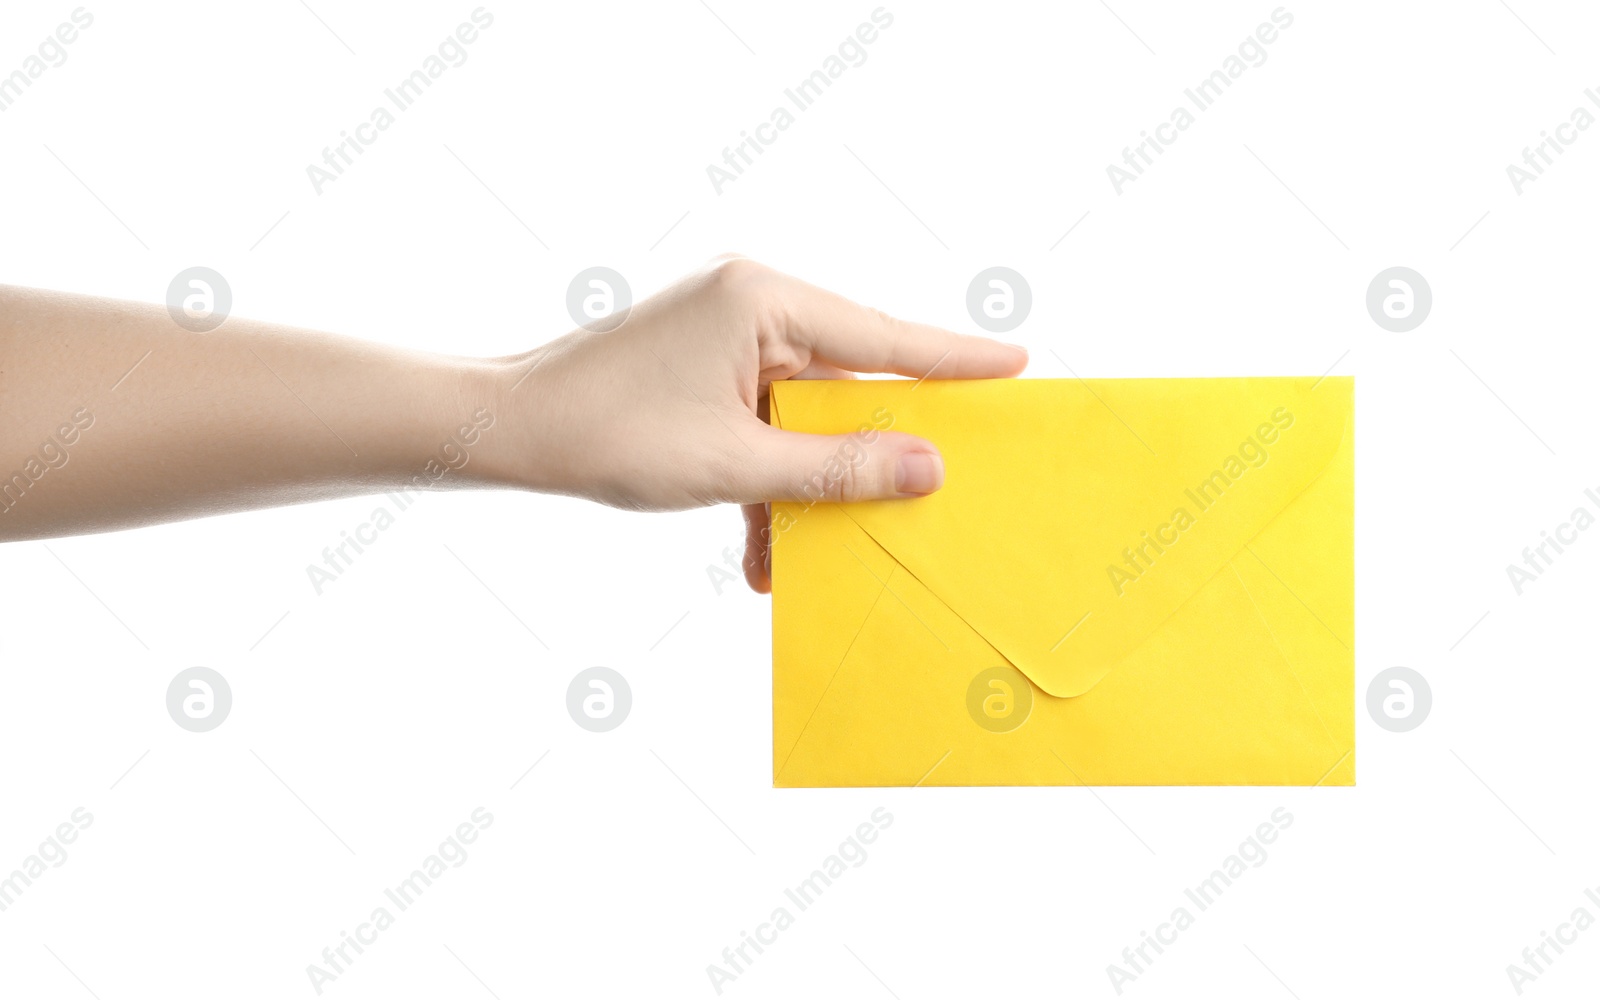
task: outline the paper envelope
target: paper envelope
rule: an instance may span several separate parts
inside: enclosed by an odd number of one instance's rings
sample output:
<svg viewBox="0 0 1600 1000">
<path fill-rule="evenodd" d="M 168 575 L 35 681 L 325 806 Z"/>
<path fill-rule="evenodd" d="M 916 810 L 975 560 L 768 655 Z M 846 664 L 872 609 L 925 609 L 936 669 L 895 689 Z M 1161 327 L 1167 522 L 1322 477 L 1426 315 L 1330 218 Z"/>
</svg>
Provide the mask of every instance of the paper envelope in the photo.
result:
<svg viewBox="0 0 1600 1000">
<path fill-rule="evenodd" d="M 845 504 L 773 503 L 774 784 L 778 787 L 960 785 L 1354 785 L 1353 379 L 1279 378 L 926 381 L 780 381 L 772 384 L 772 423 L 793 431 L 854 435 L 861 443 L 890 428 L 933 440 L 944 454 L 946 485 L 925 498 Z M 847 466 L 859 452 L 847 440 L 836 457 Z M 838 476 L 843 466 L 832 461 L 818 476 Z"/>
</svg>

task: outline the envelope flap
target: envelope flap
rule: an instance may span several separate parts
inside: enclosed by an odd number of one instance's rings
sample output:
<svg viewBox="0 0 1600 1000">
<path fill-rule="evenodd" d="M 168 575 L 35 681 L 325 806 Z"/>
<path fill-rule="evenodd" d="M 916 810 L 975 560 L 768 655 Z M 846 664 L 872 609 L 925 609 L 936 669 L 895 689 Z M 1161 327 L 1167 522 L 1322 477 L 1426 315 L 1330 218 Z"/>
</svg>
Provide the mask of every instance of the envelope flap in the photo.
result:
<svg viewBox="0 0 1600 1000">
<path fill-rule="evenodd" d="M 885 428 L 926 437 L 940 446 L 946 469 L 946 485 L 928 498 L 843 505 L 842 509 L 955 612 L 1047 693 L 1066 698 L 1084 693 L 1138 646 L 1314 480 L 1340 447 L 1351 410 L 1354 383 L 1348 378 L 1169 379 L 926 381 L 788 381 L 773 383 L 773 422 L 788 430 L 871 437 Z"/>
</svg>

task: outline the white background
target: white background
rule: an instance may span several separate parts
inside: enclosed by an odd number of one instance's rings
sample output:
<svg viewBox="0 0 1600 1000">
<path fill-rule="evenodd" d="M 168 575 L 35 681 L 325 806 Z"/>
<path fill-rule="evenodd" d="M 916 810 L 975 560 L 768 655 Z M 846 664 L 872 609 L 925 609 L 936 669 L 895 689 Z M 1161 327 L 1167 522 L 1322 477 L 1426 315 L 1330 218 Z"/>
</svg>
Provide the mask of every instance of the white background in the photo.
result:
<svg viewBox="0 0 1600 1000">
<path fill-rule="evenodd" d="M 1600 129 L 1589 130 L 1519 196 L 1504 170 L 1599 87 L 1595 12 L 1575 2 L 1289 5 L 1295 24 L 1120 197 L 1104 171 L 1271 15 L 1272 1 L 1197 5 L 1071 4 L 889 5 L 894 25 L 744 176 L 717 196 L 704 170 L 872 14 L 873 0 L 775 5 L 723 0 L 602 5 L 490 3 L 494 27 L 320 197 L 304 173 L 476 6 L 323 0 L 279 3 L 93 4 L 94 24 L 0 119 L 0 281 L 156 302 L 179 269 L 204 264 L 228 277 L 237 313 L 460 354 L 508 354 L 566 332 L 565 285 L 582 267 L 609 265 L 646 295 L 719 252 L 737 250 L 892 312 L 977 333 L 963 300 L 971 276 L 996 263 L 1024 273 L 1036 300 L 1016 338 L 1033 349 L 1032 377 L 1084 376 L 1356 375 L 1358 382 L 1358 703 L 1379 669 L 1407 664 L 1432 681 L 1434 713 L 1416 732 L 1386 733 L 1360 708 L 1356 789 L 922 789 L 775 791 L 770 786 L 769 601 L 707 577 L 742 533 L 731 509 L 652 517 L 515 494 L 426 495 L 320 598 L 304 570 L 374 508 L 365 498 L 0 549 L 0 873 L 19 863 L 79 805 L 95 822 L 0 919 L 0 994 L 43 997 L 314 997 L 305 972 L 479 805 L 495 823 L 325 996 L 715 996 L 706 972 L 880 805 L 894 825 L 724 996 L 1115 996 L 1106 971 L 1280 805 L 1294 824 L 1124 995 L 1155 997 L 1515 996 L 1505 969 L 1600 886 L 1594 783 L 1594 574 L 1600 538 L 1585 536 L 1519 598 L 1504 572 L 1600 485 L 1594 432 L 1594 185 Z M 593 664 L 622 671 L 634 690 L 633 714 L 614 733 L 589 734 L 566 716 L 567 682 Z M 233 714 L 213 733 L 186 733 L 165 714 L 167 682 L 194 664 L 219 669 L 233 686 Z M 1420 329 L 1389 334 L 1365 312 L 1368 281 L 1393 264 L 1421 271 L 1436 301 Z M 0 74 L 16 69 L 74 8 L 69 2 L 8 4 L 0 14 Z M 1528 992 L 1570 997 L 1600 976 L 1600 930 L 1587 931 Z"/>
</svg>

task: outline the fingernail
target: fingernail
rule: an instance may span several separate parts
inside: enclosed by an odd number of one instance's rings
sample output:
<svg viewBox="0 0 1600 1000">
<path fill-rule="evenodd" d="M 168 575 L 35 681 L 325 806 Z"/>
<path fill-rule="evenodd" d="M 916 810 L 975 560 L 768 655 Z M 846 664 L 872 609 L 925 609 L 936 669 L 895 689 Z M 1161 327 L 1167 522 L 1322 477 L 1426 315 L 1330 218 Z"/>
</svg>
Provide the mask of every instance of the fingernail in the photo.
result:
<svg viewBox="0 0 1600 1000">
<path fill-rule="evenodd" d="M 944 469 L 941 455 L 921 452 L 905 453 L 900 457 L 897 470 L 896 488 L 899 493 L 922 495 L 934 492 L 942 486 L 944 478 Z"/>
</svg>

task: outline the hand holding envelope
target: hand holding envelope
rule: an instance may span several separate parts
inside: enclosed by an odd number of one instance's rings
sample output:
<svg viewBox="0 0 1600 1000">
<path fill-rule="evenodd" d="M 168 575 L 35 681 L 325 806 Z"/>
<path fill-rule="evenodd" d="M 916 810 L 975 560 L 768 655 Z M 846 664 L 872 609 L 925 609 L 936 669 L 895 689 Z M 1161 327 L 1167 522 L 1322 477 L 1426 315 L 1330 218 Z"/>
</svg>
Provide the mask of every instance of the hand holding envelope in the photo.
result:
<svg viewBox="0 0 1600 1000">
<path fill-rule="evenodd" d="M 851 504 L 774 504 L 774 784 L 780 786 L 1105 784 L 1354 784 L 1353 381 L 1345 377 L 972 381 L 788 381 L 773 384 L 772 422 L 786 430 L 838 434 L 881 423 L 937 442 L 945 459 L 945 486 L 926 498 Z"/>
</svg>

